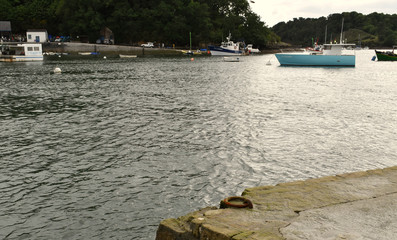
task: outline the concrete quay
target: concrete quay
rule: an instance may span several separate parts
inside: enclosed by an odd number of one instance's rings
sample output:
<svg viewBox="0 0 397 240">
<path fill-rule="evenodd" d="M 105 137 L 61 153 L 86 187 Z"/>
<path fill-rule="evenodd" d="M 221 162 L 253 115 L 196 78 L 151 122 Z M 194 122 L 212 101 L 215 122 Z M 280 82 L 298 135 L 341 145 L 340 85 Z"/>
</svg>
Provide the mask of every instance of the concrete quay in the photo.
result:
<svg viewBox="0 0 397 240">
<path fill-rule="evenodd" d="M 253 209 L 245 208 L 232 208 L 220 209 L 216 207 L 208 207 L 175 219 L 167 219 L 162 221 L 158 227 L 156 240 L 282 240 L 315 240 L 362 240 L 369 239 L 386 240 L 397 239 L 397 166 L 388 168 L 343 174 L 339 175 L 286 183 L 281 183 L 274 186 L 263 186 L 246 189 L 241 195 L 253 202 Z"/>
<path fill-rule="evenodd" d="M 146 55 L 144 54 L 151 55 L 173 55 L 182 54 L 180 50 L 173 49 L 157 48 L 146 48 L 130 46 L 118 45 L 94 44 L 86 43 L 64 42 L 51 42 L 49 43 L 43 43 L 43 52 L 65 53 L 76 54 L 80 52 L 97 52 L 116 55 L 121 54 Z"/>
</svg>

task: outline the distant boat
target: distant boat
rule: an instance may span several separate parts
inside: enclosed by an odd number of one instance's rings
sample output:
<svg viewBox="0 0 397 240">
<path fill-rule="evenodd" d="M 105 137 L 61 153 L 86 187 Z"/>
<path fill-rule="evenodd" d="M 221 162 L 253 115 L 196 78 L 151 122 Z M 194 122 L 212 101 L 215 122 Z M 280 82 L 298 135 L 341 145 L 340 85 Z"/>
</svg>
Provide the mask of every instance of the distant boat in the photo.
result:
<svg viewBox="0 0 397 240">
<path fill-rule="evenodd" d="M 228 62 L 239 62 L 240 60 L 240 58 L 238 57 L 223 57 L 223 61 Z"/>
<path fill-rule="evenodd" d="M 201 55 L 202 53 L 199 49 L 195 51 L 192 51 L 192 45 L 191 32 L 189 32 L 190 43 L 190 47 L 189 50 L 182 50 L 181 52 L 185 55 Z"/>
<path fill-rule="evenodd" d="M 20 44 L 1 44 L 0 47 L 0 61 L 5 62 L 9 62 L 32 61 L 43 61 L 42 44 L 36 43 L 24 43 Z"/>
<path fill-rule="evenodd" d="M 253 48 L 253 44 L 248 44 L 247 47 L 248 52 L 251 54 L 261 53 L 260 52 L 260 50 L 256 48 Z"/>
<path fill-rule="evenodd" d="M 181 52 L 185 55 L 200 55 L 203 53 L 199 50 L 194 51 L 188 50 L 182 50 Z"/>
<path fill-rule="evenodd" d="M 240 50 L 240 46 L 239 42 L 235 43 L 231 40 L 231 35 L 229 32 L 229 36 L 226 38 L 227 40 L 226 42 L 222 42 L 221 45 L 222 46 L 208 46 L 208 50 L 210 51 L 211 55 L 215 56 L 219 56 L 238 55 L 242 55 L 242 51 Z"/>
<path fill-rule="evenodd" d="M 97 52 L 80 52 L 77 54 L 86 56 L 89 55 L 98 55 L 101 53 Z"/>
<path fill-rule="evenodd" d="M 355 55 L 346 55 L 342 54 L 343 48 L 350 46 L 354 46 L 354 44 L 324 44 L 324 48 L 322 54 L 312 53 L 313 52 L 295 53 L 279 53 L 275 55 L 281 66 L 328 66 L 351 67 L 355 67 Z"/>
<path fill-rule="evenodd" d="M 397 46 L 393 46 L 393 50 L 391 51 L 379 51 L 375 50 L 375 51 L 378 61 L 397 61 L 397 54 L 394 53 L 394 49 L 397 48 Z"/>
<path fill-rule="evenodd" d="M 127 55 L 119 54 L 119 57 L 122 58 L 135 58 L 138 56 L 136 55 Z"/>
</svg>

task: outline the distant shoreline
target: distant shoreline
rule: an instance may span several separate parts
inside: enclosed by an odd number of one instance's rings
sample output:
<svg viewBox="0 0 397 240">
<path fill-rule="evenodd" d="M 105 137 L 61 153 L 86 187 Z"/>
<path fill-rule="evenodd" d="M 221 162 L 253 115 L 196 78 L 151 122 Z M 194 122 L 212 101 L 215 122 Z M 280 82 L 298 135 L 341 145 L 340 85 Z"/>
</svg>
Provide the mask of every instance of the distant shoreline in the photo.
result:
<svg viewBox="0 0 397 240">
<path fill-rule="evenodd" d="M 117 55 L 122 54 L 137 55 L 141 56 L 144 55 L 182 55 L 181 49 L 163 48 L 146 48 L 134 46 L 118 45 L 95 44 L 89 43 L 62 42 L 61 42 L 46 42 L 42 43 L 43 47 L 43 53 L 61 53 L 78 54 L 82 52 L 97 52 L 110 55 Z M 296 46 L 279 45 L 281 46 L 273 46 L 267 49 L 262 49 L 260 54 L 272 54 L 281 52 L 285 51 L 286 52 L 302 51 L 303 48 Z"/>
</svg>

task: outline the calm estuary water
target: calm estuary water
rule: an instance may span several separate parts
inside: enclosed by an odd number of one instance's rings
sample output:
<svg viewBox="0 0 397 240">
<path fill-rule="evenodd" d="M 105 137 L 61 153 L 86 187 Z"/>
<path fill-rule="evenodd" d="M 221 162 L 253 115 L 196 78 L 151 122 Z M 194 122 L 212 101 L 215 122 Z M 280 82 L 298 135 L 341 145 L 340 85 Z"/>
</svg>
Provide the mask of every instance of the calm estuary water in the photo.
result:
<svg viewBox="0 0 397 240">
<path fill-rule="evenodd" d="M 47 58 L 43 63 L 0 63 L 0 239 L 154 239 L 160 220 L 180 216 L 207 206 L 218 206 L 221 199 L 242 193 L 245 188 L 391 166 L 397 164 L 397 63 L 370 61 L 375 51 L 358 51 L 356 68 L 306 68 L 280 67 L 274 55 L 242 57 L 239 63 L 222 62 L 220 57 L 198 57 L 192 62 L 189 57 L 148 57 L 133 59 L 78 57 Z M 54 67 L 61 67 L 63 74 L 52 74 Z M 272 66 L 265 66 L 270 59 Z"/>
</svg>

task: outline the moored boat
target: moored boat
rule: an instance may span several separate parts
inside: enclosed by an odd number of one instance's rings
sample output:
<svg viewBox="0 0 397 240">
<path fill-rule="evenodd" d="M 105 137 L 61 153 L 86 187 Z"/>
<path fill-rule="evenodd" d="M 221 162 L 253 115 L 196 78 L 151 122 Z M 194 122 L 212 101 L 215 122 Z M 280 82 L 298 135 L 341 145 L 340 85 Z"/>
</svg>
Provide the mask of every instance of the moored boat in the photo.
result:
<svg viewBox="0 0 397 240">
<path fill-rule="evenodd" d="M 239 62 L 240 60 L 240 58 L 238 57 L 223 57 L 223 61 L 228 62 Z"/>
<path fill-rule="evenodd" d="M 321 55 L 313 52 L 294 53 L 279 53 L 275 55 L 279 62 L 281 66 L 327 66 L 350 67 L 355 67 L 355 54 L 342 54 L 343 49 L 349 46 L 354 46 L 354 44 L 325 44 Z"/>
<path fill-rule="evenodd" d="M 243 51 L 241 50 L 240 49 L 240 44 L 239 42 L 235 43 L 231 40 L 231 35 L 229 32 L 229 36 L 225 39 L 227 39 L 227 41 L 221 43 L 221 46 L 211 46 L 213 45 L 208 46 L 208 50 L 210 51 L 211 55 L 215 56 L 219 56 L 238 55 L 242 55 Z"/>
<path fill-rule="evenodd" d="M 135 58 L 138 56 L 136 55 L 129 55 L 119 54 L 119 57 L 122 58 Z"/>
<path fill-rule="evenodd" d="M 256 54 L 260 53 L 260 50 L 256 48 L 253 48 L 253 44 L 248 44 L 246 48 L 247 48 L 248 52 L 248 53 L 252 54 Z"/>
<path fill-rule="evenodd" d="M 101 53 L 97 52 L 80 52 L 77 54 L 85 56 L 92 55 L 98 55 Z"/>
<path fill-rule="evenodd" d="M 339 45 L 338 43 L 330 44 L 324 44 L 321 48 L 322 51 L 317 52 L 312 49 L 303 53 L 279 53 L 275 55 L 279 62 L 281 66 L 320 66 L 343 67 L 355 67 L 355 54 L 343 54 L 342 50 L 350 48 L 356 44 L 346 44 L 342 42 L 343 30 L 343 25 L 344 19 L 342 19 L 342 25 Z"/>
<path fill-rule="evenodd" d="M 190 50 L 181 50 L 181 52 L 185 55 L 200 55 L 203 53 L 199 50 L 194 51 Z"/>
<path fill-rule="evenodd" d="M 4 44 L 0 45 L 0 61 L 7 62 L 28 61 L 43 61 L 42 44 L 36 43 L 19 43 L 17 44 Z"/>
<path fill-rule="evenodd" d="M 378 61 L 397 61 L 397 55 L 395 52 L 394 54 L 394 49 L 397 48 L 397 46 L 393 46 L 393 50 L 391 51 L 379 51 L 375 50 L 375 51 Z"/>
</svg>

